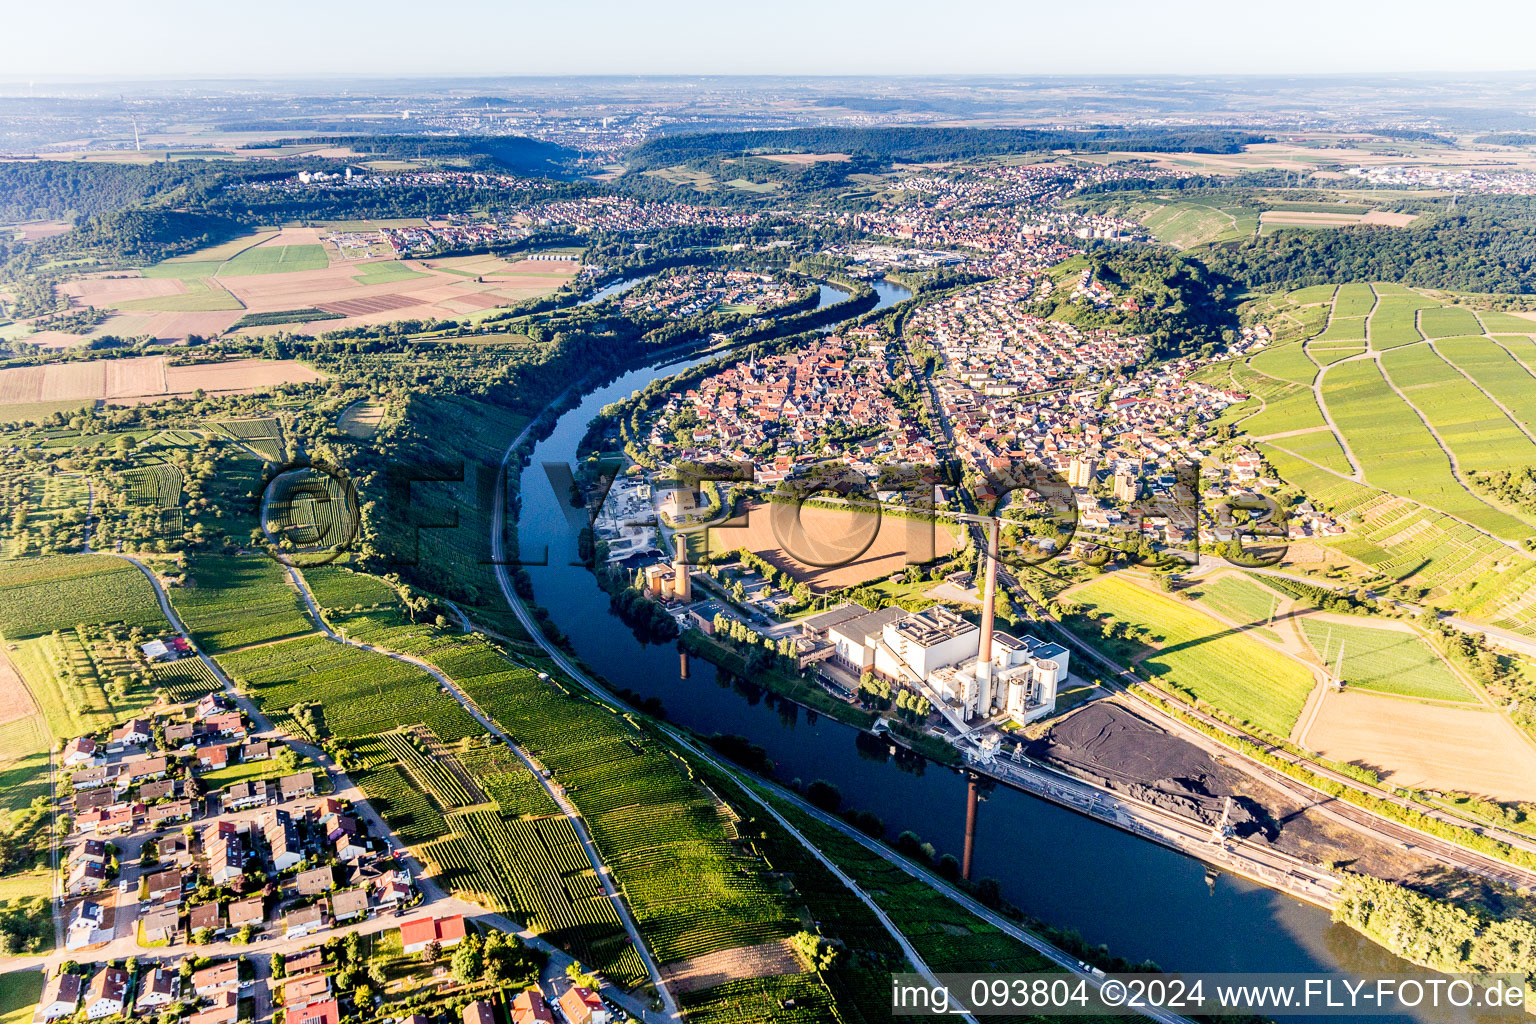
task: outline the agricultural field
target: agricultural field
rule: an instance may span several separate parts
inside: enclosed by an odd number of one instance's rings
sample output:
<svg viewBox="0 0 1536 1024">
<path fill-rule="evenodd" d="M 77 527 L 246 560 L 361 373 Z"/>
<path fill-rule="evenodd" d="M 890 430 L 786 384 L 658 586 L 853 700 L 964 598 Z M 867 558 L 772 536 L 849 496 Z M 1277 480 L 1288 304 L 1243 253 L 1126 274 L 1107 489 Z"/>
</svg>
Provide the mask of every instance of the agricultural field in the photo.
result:
<svg viewBox="0 0 1536 1024">
<path fill-rule="evenodd" d="M 1408 696 L 1453 701 L 1475 702 L 1476 698 L 1436 652 L 1410 628 L 1360 625 L 1343 622 L 1336 617 L 1308 614 L 1299 619 L 1308 642 L 1331 671 L 1336 667 L 1341 650 L 1343 657 L 1343 678 L 1347 686 Z"/>
<path fill-rule="evenodd" d="M 1472 333 L 1499 334 L 1503 333 L 1520 334 L 1536 334 L 1536 318 L 1500 311 L 1481 311 L 1476 314 L 1484 329 Z"/>
<path fill-rule="evenodd" d="M 1322 429 L 1273 440 L 1270 444 L 1334 472 L 1348 477 L 1352 472 L 1347 456 L 1332 430 Z"/>
<path fill-rule="evenodd" d="M 762 876 L 767 866 L 735 845 L 736 831 L 733 815 L 686 775 L 682 763 L 654 737 L 586 697 L 540 681 L 532 671 L 514 667 L 478 641 L 462 640 L 434 655 L 434 662 L 462 685 L 472 698 L 565 785 L 584 817 L 603 858 L 613 870 L 658 960 L 664 963 L 725 949 L 761 944 L 793 934 L 800 927 L 781 894 Z"/>
<path fill-rule="evenodd" d="M 1479 389 L 1451 367 L 1428 345 L 1386 352 L 1380 359 L 1385 373 L 1429 423 L 1457 459 L 1463 473 L 1510 469 L 1536 464 L 1536 445 Z"/>
<path fill-rule="evenodd" d="M 1312 389 L 1299 387 L 1287 388 L 1264 398 L 1264 408 L 1240 420 L 1243 430 L 1251 436 L 1257 437 L 1325 427 L 1325 421 Z"/>
<path fill-rule="evenodd" d="M 510 820 L 491 810 L 467 810 L 446 815 L 451 835 L 418 848 L 423 857 L 440 867 L 437 877 L 454 889 L 484 897 L 490 905 L 519 919 L 547 940 L 566 949 L 626 988 L 639 987 L 648 976 L 590 865 L 569 820 L 563 817 Z"/>
<path fill-rule="evenodd" d="M 1420 331 L 1426 338 L 1435 339 L 1457 336 L 1478 335 L 1483 333 L 1482 325 L 1472 311 L 1464 307 L 1451 306 L 1423 309 L 1420 314 Z"/>
<path fill-rule="evenodd" d="M 1326 329 L 1313 340 L 1321 343 L 1351 340 L 1364 340 L 1366 336 L 1366 316 L 1344 317 L 1334 315 L 1329 318 Z"/>
<path fill-rule="evenodd" d="M 125 720 L 154 701 L 152 687 L 136 675 L 111 674 L 94 649 L 75 629 L 18 643 L 8 654 L 19 672 L 36 704 L 48 737 L 65 738 L 92 733 Z"/>
<path fill-rule="evenodd" d="M 41 996 L 45 981 L 45 970 L 41 968 L 36 970 L 15 970 L 0 975 L 0 1024 L 26 1024 L 31 1018 L 32 1012 Z"/>
<path fill-rule="evenodd" d="M 1334 300 L 1333 309 L 1333 316 L 1346 318 L 1364 316 L 1370 313 L 1376 302 L 1376 294 L 1368 284 L 1351 283 L 1340 286 Z"/>
<path fill-rule="evenodd" d="M 1301 385 L 1310 385 L 1318 372 L 1318 366 L 1308 356 L 1306 348 L 1300 343 L 1292 343 L 1266 349 L 1249 358 L 1249 365 L 1254 369 L 1269 376 Z"/>
<path fill-rule="evenodd" d="M 1313 685 L 1312 673 L 1299 663 L 1244 635 L 1234 635 L 1218 621 L 1173 599 L 1155 593 L 1115 574 L 1066 593 L 1074 604 L 1136 630 L 1146 640 L 1129 643 L 1120 653 L 1132 653 L 1132 660 L 1155 680 L 1279 737 L 1288 735 Z"/>
<path fill-rule="evenodd" d="M 1497 401 L 1506 407 L 1519 423 L 1529 430 L 1536 429 L 1536 378 L 1501 345 L 1483 337 L 1446 338 L 1435 342 L 1434 347 L 1441 357 L 1474 380 Z"/>
<path fill-rule="evenodd" d="M 376 736 L 405 724 L 422 722 L 449 743 L 483 731 L 453 698 L 442 691 L 435 678 L 414 665 L 333 641 L 321 635 L 310 635 L 220 655 L 217 660 L 229 675 L 264 708 L 283 713 L 298 704 L 322 704 L 324 731 L 343 739 Z"/>
<path fill-rule="evenodd" d="M 1502 537 L 1519 540 L 1533 533 L 1528 525 L 1476 498 L 1455 479 L 1448 459 L 1415 411 L 1392 391 L 1373 362 L 1361 361 L 1337 365 L 1328 372 L 1322 383 L 1323 396 L 1338 427 L 1343 433 L 1369 484 L 1417 501 Z"/>
<path fill-rule="evenodd" d="M 278 546 L 302 566 L 306 557 L 329 559 L 356 539 L 361 527 L 361 515 L 355 490 L 350 484 L 331 475 L 311 470 L 294 470 L 277 475 L 269 488 L 263 529 L 276 538 Z"/>
<path fill-rule="evenodd" d="M 12 642 L 83 624 L 117 623 L 156 632 L 169 628 L 149 582 L 136 567 L 118 558 L 105 555 L 62 555 L 0 563 L 0 634 Z"/>
<path fill-rule="evenodd" d="M 195 701 L 208 694 L 221 689 L 221 683 L 201 658 L 191 657 L 151 665 L 152 684 L 156 690 L 164 690 L 172 701 L 185 703 Z"/>
<path fill-rule="evenodd" d="M 217 273 L 221 277 L 232 277 L 288 273 L 327 268 L 330 262 L 323 246 L 316 244 L 291 244 L 275 245 L 269 241 L 244 250 L 234 256 L 221 266 Z"/>
<path fill-rule="evenodd" d="M 1303 745 L 1329 759 L 1371 766 L 1391 785 L 1409 788 L 1471 794 L 1488 799 L 1530 803 L 1536 799 L 1536 751 L 1510 720 L 1491 707 L 1435 705 L 1348 688 L 1324 693 L 1314 722 L 1302 739 Z"/>
<path fill-rule="evenodd" d="M 73 402 L 73 407 L 98 402 L 133 405 L 174 397 L 190 397 L 199 390 L 211 394 L 250 394 L 288 383 L 313 383 L 324 379 L 322 374 L 294 360 L 239 359 L 172 366 L 165 356 L 139 356 L 121 359 L 79 361 L 0 369 L 0 407 Z"/>
<path fill-rule="evenodd" d="M 499 743 L 491 746 L 479 745 L 469 742 L 459 749 L 455 756 L 474 776 L 504 815 L 511 817 L 549 815 L 558 813 L 558 808 L 533 773 L 508 749 Z"/>
<path fill-rule="evenodd" d="M 1253 234 L 1257 224 L 1257 210 L 1241 206 L 1224 206 L 1196 201 L 1178 201 L 1155 207 L 1141 216 L 1142 225 L 1158 240 L 1185 249 L 1210 242 L 1231 240 Z"/>
<path fill-rule="evenodd" d="M 144 504 L 164 509 L 176 508 L 180 504 L 183 482 L 181 471 L 169 463 L 153 463 L 124 470 L 123 477 L 131 499 Z"/>
<path fill-rule="evenodd" d="M 302 574 L 317 604 L 323 611 L 330 609 L 358 610 L 398 607 L 399 597 L 394 587 L 377 577 L 334 564 L 304 568 Z"/>
<path fill-rule="evenodd" d="M 346 745 L 362 766 L 349 768 L 348 775 L 354 778 L 367 796 L 369 803 L 385 817 L 392 830 L 408 843 L 419 843 L 441 838 L 447 833 L 447 826 L 441 812 L 405 773 L 381 738 L 377 736 L 367 736 L 347 740 Z"/>
<path fill-rule="evenodd" d="M 373 438 L 377 433 L 384 417 L 385 409 L 384 404 L 377 402 L 358 402 L 348 407 L 338 419 L 337 430 L 342 434 L 356 440 L 367 440 Z"/>
<path fill-rule="evenodd" d="M 1308 343 L 1307 348 L 1307 353 L 1314 362 L 1325 367 L 1363 353 L 1367 350 L 1364 344 L 1352 343 L 1321 345 Z"/>
<path fill-rule="evenodd" d="M 0 723 L 0 828 L 5 828 L 10 815 L 26 809 L 36 797 L 49 795 L 49 756 L 52 745 L 51 737 L 41 711 L 37 710 L 17 669 L 8 660 L 0 663 L 0 696 L 14 712 L 18 709 L 18 700 L 25 700 L 34 708 Z"/>
<path fill-rule="evenodd" d="M 1218 578 L 1200 581 L 1186 593 L 1189 597 L 1204 604 L 1220 615 L 1241 625 L 1266 625 L 1279 607 L 1278 595 L 1264 587 L 1234 575 L 1228 575 Z"/>
<path fill-rule="evenodd" d="M 1378 303 L 1368 322 L 1370 348 L 1380 351 L 1418 342 L 1424 339 L 1417 326 L 1417 310 L 1434 307 L 1436 303 L 1416 295 L 1399 295 L 1382 293 Z"/>
<path fill-rule="evenodd" d="M 1454 591 L 1473 581 L 1511 575 L 1505 571 L 1514 557 L 1508 548 L 1466 524 L 1402 498 L 1335 477 L 1301 461 L 1272 444 L 1259 445 L 1268 460 L 1285 481 L 1303 490 L 1314 503 L 1351 522 L 1349 535 L 1327 541 L 1330 546 L 1395 579 L 1407 579 L 1445 591 Z"/>
<path fill-rule="evenodd" d="M 312 631 L 314 627 L 306 613 L 303 601 L 281 564 L 263 555 L 236 556 L 201 555 L 192 560 L 185 583 L 168 591 L 172 602 L 197 644 L 212 653 Z"/>
</svg>

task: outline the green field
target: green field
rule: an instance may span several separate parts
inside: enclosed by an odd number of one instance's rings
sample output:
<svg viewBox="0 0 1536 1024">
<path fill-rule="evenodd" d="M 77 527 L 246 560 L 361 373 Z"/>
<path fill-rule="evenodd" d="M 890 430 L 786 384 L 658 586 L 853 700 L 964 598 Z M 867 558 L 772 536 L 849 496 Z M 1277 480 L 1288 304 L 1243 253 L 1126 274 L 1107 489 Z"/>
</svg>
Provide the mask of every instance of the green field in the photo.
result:
<svg viewBox="0 0 1536 1024">
<path fill-rule="evenodd" d="M 321 610 L 336 609 L 371 608 L 398 605 L 398 595 L 394 587 L 377 577 L 332 564 L 306 568 L 301 572 Z"/>
<path fill-rule="evenodd" d="M 1311 616 L 1302 616 L 1300 620 L 1308 642 L 1328 664 L 1330 671 L 1336 665 L 1341 645 L 1343 650 L 1343 675 L 1346 685 L 1407 696 L 1471 702 L 1477 699 L 1456 677 L 1442 659 L 1418 635 L 1391 629 L 1326 622 Z"/>
<path fill-rule="evenodd" d="M 1536 445 L 1481 391 L 1452 368 L 1428 345 L 1385 352 L 1380 360 L 1386 372 L 1456 456 L 1463 473 L 1516 468 L 1536 464 Z"/>
<path fill-rule="evenodd" d="M 1428 338 L 1435 339 L 1455 336 L 1478 335 L 1483 333 L 1482 326 L 1471 310 L 1464 307 L 1440 307 L 1424 309 L 1420 315 L 1421 332 Z"/>
<path fill-rule="evenodd" d="M 41 714 L 33 714 L 0 725 L 0 827 L 4 827 L 9 814 L 26 809 L 36 797 L 49 795 L 48 765 L 51 743 L 45 720 Z"/>
<path fill-rule="evenodd" d="M 1337 291 L 1337 285 L 1315 285 L 1293 290 L 1287 296 L 1291 301 L 1299 305 L 1309 305 L 1317 303 L 1331 303 Z"/>
<path fill-rule="evenodd" d="M 1190 597 L 1206 605 L 1219 614 L 1241 625 L 1266 624 L 1278 605 L 1272 592 L 1249 581 L 1234 577 L 1225 577 L 1217 580 L 1201 581 L 1187 592 Z"/>
<path fill-rule="evenodd" d="M 1376 350 L 1384 350 L 1420 341 L 1423 337 L 1416 325 L 1416 310 L 1433 307 L 1434 303 L 1417 295 L 1407 295 L 1403 296 L 1383 294 L 1368 322 L 1370 346 Z"/>
<path fill-rule="evenodd" d="M 171 600 L 198 645 L 211 652 L 311 631 L 315 627 L 306 614 L 301 597 L 288 579 L 284 566 L 263 555 L 238 556 L 204 555 L 192 560 L 186 584 L 170 591 Z"/>
<path fill-rule="evenodd" d="M 1157 648 L 1139 663 L 1154 679 L 1278 736 L 1286 736 L 1299 715 L 1314 681 L 1309 669 L 1249 637 L 1233 633 L 1220 622 L 1176 600 L 1152 592 L 1112 574 L 1068 595 L 1078 605 L 1140 629 Z"/>
<path fill-rule="evenodd" d="M 363 285 L 371 285 L 423 278 L 430 276 L 413 269 L 402 261 L 391 260 L 363 264 L 354 276 L 354 280 Z"/>
<path fill-rule="evenodd" d="M 1359 355 L 1367 350 L 1364 344 L 1354 343 L 1320 345 L 1313 343 L 1308 343 L 1307 350 L 1309 357 L 1316 363 L 1322 366 L 1328 366 L 1353 356 Z"/>
<path fill-rule="evenodd" d="M 323 246 L 318 244 L 262 246 L 245 250 L 224 263 L 218 271 L 218 276 L 225 277 L 259 275 L 323 269 L 329 266 L 329 259 Z"/>
<path fill-rule="evenodd" d="M 448 743 L 483 731 L 451 696 L 443 692 L 433 676 L 412 664 L 313 635 L 220 655 L 217 660 L 241 688 L 272 713 L 283 713 L 296 704 L 314 702 L 324 705 L 324 725 L 329 734 L 345 738 L 376 736 L 405 724 L 423 722 Z"/>
<path fill-rule="evenodd" d="M 1345 284 L 1340 287 L 1334 301 L 1333 312 L 1334 317 L 1359 317 L 1369 314 L 1376 301 L 1376 295 L 1368 284 Z"/>
<path fill-rule="evenodd" d="M 1479 333 L 1497 334 L 1501 333 L 1528 334 L 1536 333 L 1536 319 L 1498 311 L 1490 311 L 1477 314 L 1485 330 L 1472 332 Z"/>
<path fill-rule="evenodd" d="M 1252 234 L 1257 222 L 1257 212 L 1243 207 L 1224 208 L 1216 205 L 1195 201 L 1180 201 L 1156 208 L 1142 217 L 1142 223 L 1157 240 L 1185 249 L 1208 242 L 1238 238 Z"/>
<path fill-rule="evenodd" d="M 106 555 L 60 555 L 0 563 L 0 633 L 10 640 L 32 637 L 82 624 L 120 623 L 156 632 L 169 628 L 149 582 L 136 567 L 118 558 Z"/>
<path fill-rule="evenodd" d="M 1241 421 L 1243 430 L 1250 435 L 1259 436 L 1325 426 L 1325 421 L 1314 394 L 1310 389 L 1298 388 L 1275 398 L 1266 398 L 1263 410 Z"/>
<path fill-rule="evenodd" d="M 1250 358 L 1249 363 L 1255 369 L 1272 377 L 1303 385 L 1310 385 L 1318 372 L 1318 367 L 1308 356 L 1306 351 L 1299 342 L 1263 350 Z"/>
<path fill-rule="evenodd" d="M 1326 329 L 1314 340 L 1322 342 L 1349 340 L 1362 340 L 1366 338 L 1366 320 L 1365 316 L 1345 317 L 1334 316 L 1329 319 Z"/>
<path fill-rule="evenodd" d="M 246 308 L 233 294 L 204 278 L 183 279 L 187 291 L 182 294 L 131 300 L 117 303 L 114 308 L 127 311 L 142 311 L 191 312 L 237 310 Z"/>
<path fill-rule="evenodd" d="M 45 980 L 44 970 L 15 970 L 0 974 L 0 1024 L 24 1024 L 31 1020 L 32 1012 L 41 995 Z"/>
<path fill-rule="evenodd" d="M 1366 479 L 1376 487 L 1416 500 L 1502 537 L 1517 540 L 1532 534 L 1529 526 L 1473 497 L 1453 476 L 1448 459 L 1412 408 L 1391 390 L 1372 361 L 1360 361 L 1333 366 L 1323 380 L 1322 389 L 1331 414 L 1362 467 Z"/>
<path fill-rule="evenodd" d="M 1442 357 L 1468 375 L 1512 413 L 1528 430 L 1536 426 L 1536 378 L 1502 346 L 1484 337 L 1463 338 L 1449 338 L 1435 342 L 1435 347 Z"/>
<path fill-rule="evenodd" d="M 1346 476 L 1352 474 L 1352 468 L 1344 451 L 1332 431 L 1327 429 L 1276 439 L 1270 443 L 1325 468 Z"/>
</svg>

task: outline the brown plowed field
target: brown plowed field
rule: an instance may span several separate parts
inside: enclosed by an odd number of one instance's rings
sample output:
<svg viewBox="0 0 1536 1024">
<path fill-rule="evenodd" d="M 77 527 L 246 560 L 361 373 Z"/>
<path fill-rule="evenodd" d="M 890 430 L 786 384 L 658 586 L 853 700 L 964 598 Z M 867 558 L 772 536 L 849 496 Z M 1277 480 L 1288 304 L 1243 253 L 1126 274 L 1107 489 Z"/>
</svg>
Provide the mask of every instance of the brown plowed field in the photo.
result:
<svg viewBox="0 0 1536 1024">
<path fill-rule="evenodd" d="M 663 966 L 661 970 L 668 984 L 675 992 L 682 993 L 706 990 L 734 980 L 803 973 L 803 966 L 786 939 L 775 942 L 726 950 L 706 954 Z"/>
</svg>

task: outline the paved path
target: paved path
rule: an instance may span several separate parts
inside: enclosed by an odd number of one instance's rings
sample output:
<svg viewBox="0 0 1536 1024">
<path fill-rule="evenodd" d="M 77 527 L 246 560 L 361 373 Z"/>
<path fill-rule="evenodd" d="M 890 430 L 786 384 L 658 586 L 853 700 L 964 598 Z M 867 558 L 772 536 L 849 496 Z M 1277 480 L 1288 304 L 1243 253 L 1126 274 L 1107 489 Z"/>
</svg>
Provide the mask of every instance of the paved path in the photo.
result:
<svg viewBox="0 0 1536 1024">
<path fill-rule="evenodd" d="M 589 834 L 580 813 L 568 800 L 562 787 L 522 748 L 496 726 L 446 674 L 426 660 L 347 638 L 335 632 L 323 617 L 306 581 L 298 569 L 290 565 L 286 568 L 293 583 L 306 605 L 309 615 L 329 640 L 410 664 L 432 675 L 483 727 L 503 741 L 528 768 L 572 824 L 591 865 L 647 970 L 670 1019 L 681 1020 L 680 1013 L 666 985 L 659 967 L 639 931 L 638 926 Z M 635 1013 L 643 1010 L 636 1001 Z M 262 518 L 266 519 L 264 502 Z"/>
</svg>

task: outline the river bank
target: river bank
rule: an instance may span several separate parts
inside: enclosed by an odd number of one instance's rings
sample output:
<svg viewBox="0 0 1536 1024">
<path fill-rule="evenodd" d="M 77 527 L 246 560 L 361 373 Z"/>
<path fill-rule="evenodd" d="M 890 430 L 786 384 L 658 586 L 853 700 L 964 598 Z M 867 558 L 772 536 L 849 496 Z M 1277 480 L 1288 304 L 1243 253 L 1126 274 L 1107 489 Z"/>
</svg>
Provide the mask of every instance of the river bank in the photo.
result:
<svg viewBox="0 0 1536 1024">
<path fill-rule="evenodd" d="M 1270 889 L 1228 868 L 1212 869 L 1199 860 L 1011 786 L 999 786 L 981 799 L 973 852 L 975 876 L 997 878 L 1004 898 L 1035 919 L 1081 932 L 1090 945 L 1105 944 L 1121 958 L 1154 960 L 1169 970 L 1422 973 L 1309 903 Z M 644 645 L 608 612 L 608 597 L 576 557 L 576 541 L 558 496 L 543 477 L 543 461 L 572 463 L 588 423 L 604 406 L 694 365 L 694 358 L 632 371 L 584 395 L 532 450 L 520 482 L 519 546 L 526 551 L 549 551 L 548 565 L 526 567 L 531 592 L 585 663 L 618 688 L 663 701 L 670 720 L 701 735 L 738 734 L 767 752 L 779 781 L 827 779 L 839 786 L 848 804 L 881 817 L 889 835 L 915 831 L 942 853 L 961 854 L 964 842 L 968 783 L 960 772 L 869 740 L 862 731 L 758 687 L 740 686 L 700 658 L 684 676 L 675 645 Z"/>
</svg>

